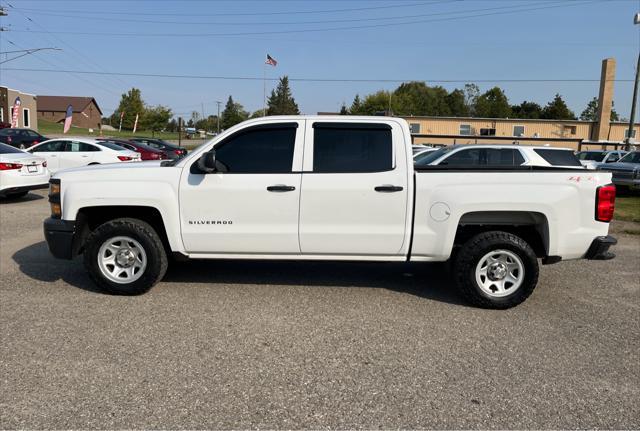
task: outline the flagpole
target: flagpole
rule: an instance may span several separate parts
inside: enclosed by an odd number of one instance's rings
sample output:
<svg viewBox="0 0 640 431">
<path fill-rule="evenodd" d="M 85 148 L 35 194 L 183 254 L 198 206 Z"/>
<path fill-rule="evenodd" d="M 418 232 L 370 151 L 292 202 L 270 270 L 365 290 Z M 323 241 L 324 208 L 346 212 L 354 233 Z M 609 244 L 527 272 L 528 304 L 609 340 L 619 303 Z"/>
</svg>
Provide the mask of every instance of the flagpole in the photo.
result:
<svg viewBox="0 0 640 431">
<path fill-rule="evenodd" d="M 267 61 L 263 62 L 263 117 L 266 116 L 266 62 Z"/>
</svg>

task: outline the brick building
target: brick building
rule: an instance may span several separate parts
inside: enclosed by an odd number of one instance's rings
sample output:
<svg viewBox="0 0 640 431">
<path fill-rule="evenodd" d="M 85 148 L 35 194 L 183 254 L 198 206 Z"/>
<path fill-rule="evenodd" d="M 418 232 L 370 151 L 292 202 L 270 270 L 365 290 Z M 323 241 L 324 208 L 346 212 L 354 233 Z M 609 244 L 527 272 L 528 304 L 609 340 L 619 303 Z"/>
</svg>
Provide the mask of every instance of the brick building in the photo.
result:
<svg viewBox="0 0 640 431">
<path fill-rule="evenodd" d="M 36 112 L 37 110 L 37 98 L 34 94 L 25 93 L 6 87 L 0 86 L 0 122 L 5 123 L 11 123 L 12 117 L 13 106 L 16 98 L 19 97 L 21 102 L 19 115 L 18 116 L 18 127 L 25 127 L 37 130 Z"/>
<path fill-rule="evenodd" d="M 38 95 L 37 116 L 38 120 L 45 120 L 50 122 L 59 123 L 64 122 L 67 108 L 71 104 L 73 111 L 73 126 L 85 128 L 99 129 L 101 124 L 102 112 L 96 101 L 93 97 L 55 96 L 50 96 Z"/>
</svg>

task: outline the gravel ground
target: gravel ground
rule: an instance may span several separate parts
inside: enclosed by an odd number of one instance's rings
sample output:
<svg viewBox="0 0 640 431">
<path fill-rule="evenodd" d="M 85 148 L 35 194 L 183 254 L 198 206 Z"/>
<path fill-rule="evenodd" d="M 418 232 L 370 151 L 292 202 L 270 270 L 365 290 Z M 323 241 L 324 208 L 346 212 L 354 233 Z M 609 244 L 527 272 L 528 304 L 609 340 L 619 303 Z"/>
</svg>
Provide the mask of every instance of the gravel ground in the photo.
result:
<svg viewBox="0 0 640 431">
<path fill-rule="evenodd" d="M 163 282 L 141 297 L 115 297 L 96 292 L 79 261 L 58 261 L 49 256 L 40 227 L 49 210 L 43 191 L 20 200 L 0 203 L 1 342 L 0 347 L 0 428 L 477 428 L 640 428 L 640 236 L 624 235 L 620 224 L 616 260 L 605 262 L 573 261 L 542 268 L 539 286 L 525 304 L 507 311 L 486 311 L 466 306 L 451 287 L 444 264 L 399 265 L 271 262 L 191 262 L 173 266 Z"/>
</svg>

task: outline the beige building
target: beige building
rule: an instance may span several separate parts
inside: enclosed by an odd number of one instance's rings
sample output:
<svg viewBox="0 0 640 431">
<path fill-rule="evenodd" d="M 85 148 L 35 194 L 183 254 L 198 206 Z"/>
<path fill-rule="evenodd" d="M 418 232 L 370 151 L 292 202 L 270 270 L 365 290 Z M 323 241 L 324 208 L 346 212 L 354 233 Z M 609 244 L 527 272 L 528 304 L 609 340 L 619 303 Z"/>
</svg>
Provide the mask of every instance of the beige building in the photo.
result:
<svg viewBox="0 0 640 431">
<path fill-rule="evenodd" d="M 571 120 L 498 119 L 484 118 L 439 117 L 403 117 L 409 122 L 412 135 L 416 144 L 430 143 L 435 144 L 505 143 L 538 144 L 577 148 L 579 141 L 598 141 L 596 134 L 598 122 Z M 604 138 L 599 140 L 606 142 L 621 142 L 627 137 L 628 123 L 618 122 L 611 122 L 605 125 Z M 640 127 L 640 123 L 635 123 L 634 132 L 636 136 Z M 594 144 L 590 147 L 602 146 Z"/>
<path fill-rule="evenodd" d="M 21 102 L 19 115 L 18 116 L 18 127 L 23 127 L 37 130 L 37 96 L 29 93 L 23 93 L 19 91 L 5 87 L 0 87 L 0 122 L 9 124 L 12 122 L 13 106 L 17 97 L 19 97 Z"/>
</svg>

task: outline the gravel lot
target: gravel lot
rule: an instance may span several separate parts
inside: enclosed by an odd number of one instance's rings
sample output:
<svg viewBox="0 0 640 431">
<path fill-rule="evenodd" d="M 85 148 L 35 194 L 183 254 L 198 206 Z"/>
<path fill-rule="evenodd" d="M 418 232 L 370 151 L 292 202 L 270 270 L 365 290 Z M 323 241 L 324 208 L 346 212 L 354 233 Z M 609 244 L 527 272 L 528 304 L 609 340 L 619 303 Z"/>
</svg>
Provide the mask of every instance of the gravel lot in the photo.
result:
<svg viewBox="0 0 640 431">
<path fill-rule="evenodd" d="M 484 311 L 464 305 L 446 277 L 446 265 L 405 265 L 263 262 L 192 262 L 172 266 L 164 282 L 141 297 L 113 297 L 95 291 L 79 261 L 58 261 L 49 255 L 42 233 L 42 220 L 49 214 L 44 190 L 17 201 L 0 202 L 1 342 L 0 428 L 519 428 L 640 428 L 640 237 L 623 234 L 618 224 L 617 260 L 606 262 L 566 262 L 542 268 L 538 290 L 522 305 L 509 311 Z"/>
</svg>

